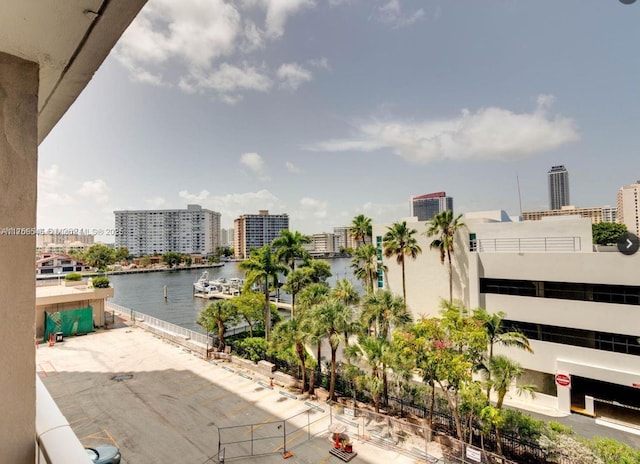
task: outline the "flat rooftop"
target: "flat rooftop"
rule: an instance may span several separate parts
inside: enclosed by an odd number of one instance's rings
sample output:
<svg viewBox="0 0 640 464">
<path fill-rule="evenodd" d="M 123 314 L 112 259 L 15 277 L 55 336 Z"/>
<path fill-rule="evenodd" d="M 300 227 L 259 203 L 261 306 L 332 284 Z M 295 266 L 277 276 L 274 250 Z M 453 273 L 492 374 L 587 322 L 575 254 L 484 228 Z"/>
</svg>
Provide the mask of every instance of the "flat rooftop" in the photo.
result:
<svg viewBox="0 0 640 464">
<path fill-rule="evenodd" d="M 287 449 L 294 454 L 289 463 L 318 463 L 341 462 L 329 454 L 331 446 L 328 428 L 330 421 L 330 408 L 325 402 L 311 402 L 282 394 L 280 388 L 268 389 L 268 380 L 231 364 L 208 362 L 139 328 L 124 327 L 68 339 L 51 347 L 42 345 L 37 351 L 36 365 L 38 374 L 84 446 L 112 443 L 121 448 L 123 463 L 176 462 L 187 464 L 214 462 L 218 452 L 218 428 L 254 423 L 253 437 L 266 437 L 254 444 L 254 452 L 275 453 L 263 456 L 233 459 L 237 463 L 247 462 L 282 463 L 283 437 L 276 421 L 286 419 Z M 414 463 L 415 459 L 354 439 L 354 451 L 359 454 L 351 463 Z M 237 440 L 248 439 L 252 433 L 249 428 L 239 428 L 228 433 Z M 310 421 L 313 438 L 308 442 L 306 426 Z M 228 446 L 226 459 L 232 459 L 233 446 Z M 309 408 L 309 404 L 313 404 L 324 411 Z M 242 445 L 248 450 L 250 446 L 248 442 Z"/>
</svg>

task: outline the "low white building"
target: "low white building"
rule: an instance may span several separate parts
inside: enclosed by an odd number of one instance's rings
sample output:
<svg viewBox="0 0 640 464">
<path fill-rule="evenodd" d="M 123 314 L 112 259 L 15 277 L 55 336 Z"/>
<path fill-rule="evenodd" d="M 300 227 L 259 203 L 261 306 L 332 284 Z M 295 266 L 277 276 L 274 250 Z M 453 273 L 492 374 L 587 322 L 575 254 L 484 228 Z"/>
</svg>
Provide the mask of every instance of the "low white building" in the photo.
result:
<svg viewBox="0 0 640 464">
<path fill-rule="evenodd" d="M 637 340 L 640 332 L 640 253 L 628 256 L 618 252 L 593 252 L 591 219 L 570 218 L 512 223 L 504 212 L 471 213 L 462 219 L 468 227 L 457 234 L 453 271 L 453 296 L 470 308 L 483 307 L 490 312 L 504 311 L 506 326 L 522 331 L 529 337 L 534 353 L 502 348 L 497 349 L 520 363 L 528 371 L 520 382 L 536 384 L 540 389 L 534 401 L 538 404 L 567 413 L 573 408 L 601 414 L 606 408 L 608 415 L 639 415 L 633 408 L 640 407 L 640 345 Z M 407 259 L 405 274 L 408 306 L 416 318 L 422 315 L 438 315 L 441 299 L 449 299 L 448 266 L 440 263 L 439 251 L 428 248 L 434 237 L 425 237 L 428 222 L 414 222 L 407 225 L 419 231 L 417 238 L 423 252 L 415 260 Z M 383 258 L 388 270 L 385 280 L 394 293 L 402 294 L 402 275 L 395 258 Z M 373 227 L 374 243 L 380 244 L 388 225 L 377 224 Z"/>
</svg>

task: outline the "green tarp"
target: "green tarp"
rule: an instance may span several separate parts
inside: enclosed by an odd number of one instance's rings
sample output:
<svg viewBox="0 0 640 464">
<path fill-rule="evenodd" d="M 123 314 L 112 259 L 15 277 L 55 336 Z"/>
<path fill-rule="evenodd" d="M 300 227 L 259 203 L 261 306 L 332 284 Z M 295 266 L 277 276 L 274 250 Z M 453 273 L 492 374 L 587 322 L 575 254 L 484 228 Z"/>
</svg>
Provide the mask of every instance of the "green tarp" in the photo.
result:
<svg viewBox="0 0 640 464">
<path fill-rule="evenodd" d="M 67 310 L 56 312 L 45 312 L 45 323 L 44 340 L 48 340 L 49 334 L 62 332 L 64 336 L 68 336 L 88 333 L 93 331 L 93 312 L 92 307 L 82 308 L 83 309 Z"/>
</svg>

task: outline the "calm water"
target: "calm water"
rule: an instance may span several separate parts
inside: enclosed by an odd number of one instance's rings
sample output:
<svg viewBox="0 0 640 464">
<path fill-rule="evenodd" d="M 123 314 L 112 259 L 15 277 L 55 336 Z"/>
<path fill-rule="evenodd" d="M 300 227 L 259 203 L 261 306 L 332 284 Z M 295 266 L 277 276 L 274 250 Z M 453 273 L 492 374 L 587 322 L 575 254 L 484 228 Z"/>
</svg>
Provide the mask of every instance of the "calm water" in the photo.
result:
<svg viewBox="0 0 640 464">
<path fill-rule="evenodd" d="M 200 276 L 203 270 L 172 271 L 109 276 L 115 290 L 115 294 L 111 301 L 115 303 L 193 330 L 200 330 L 196 322 L 199 313 L 210 301 L 193 297 L 193 284 Z M 333 276 L 328 280 L 332 286 L 337 279 L 347 278 L 360 290 L 360 284 L 353 276 L 350 266 L 350 259 L 346 258 L 329 260 L 332 267 Z M 244 277 L 244 272 L 239 269 L 239 262 L 227 262 L 223 267 L 207 269 L 211 280 L 221 278 Z M 166 286 L 168 299 L 164 300 L 164 286 Z M 284 295 L 283 300 L 288 298 Z"/>
</svg>

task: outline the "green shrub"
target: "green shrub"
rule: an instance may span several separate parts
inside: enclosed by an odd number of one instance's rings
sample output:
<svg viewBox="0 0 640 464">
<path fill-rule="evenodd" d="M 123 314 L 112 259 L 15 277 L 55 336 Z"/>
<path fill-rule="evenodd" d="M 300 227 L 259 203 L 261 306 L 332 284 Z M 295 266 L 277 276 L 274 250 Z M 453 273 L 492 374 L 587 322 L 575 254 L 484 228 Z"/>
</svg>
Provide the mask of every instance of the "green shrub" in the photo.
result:
<svg viewBox="0 0 640 464">
<path fill-rule="evenodd" d="M 82 279 L 82 275 L 79 273 L 70 273 L 65 276 L 65 281 L 81 281 Z"/>
<path fill-rule="evenodd" d="M 564 425 L 554 421 L 552 421 L 548 423 L 548 425 L 549 429 L 554 432 L 564 434 L 571 435 L 574 433 L 572 428 L 569 426 Z"/>
<path fill-rule="evenodd" d="M 636 464 L 640 463 L 640 452 L 634 449 L 628 445 L 609 438 L 602 438 L 596 437 L 589 442 L 589 447 L 594 453 L 600 457 L 605 464 Z"/>
<path fill-rule="evenodd" d="M 537 420 L 526 414 L 515 410 L 505 409 L 503 412 L 505 418 L 505 422 L 501 432 L 509 435 L 518 436 L 522 439 L 533 440 L 537 440 L 542 434 L 545 429 L 545 425 L 544 421 Z"/>
<path fill-rule="evenodd" d="M 265 358 L 267 350 L 267 343 L 264 338 L 254 337 L 238 341 L 234 346 L 234 348 L 238 355 L 246 359 L 252 360 L 253 362 L 257 362 Z"/>
<path fill-rule="evenodd" d="M 92 280 L 92 284 L 94 288 L 109 288 L 110 284 L 109 278 L 105 277 L 97 277 Z"/>
</svg>

